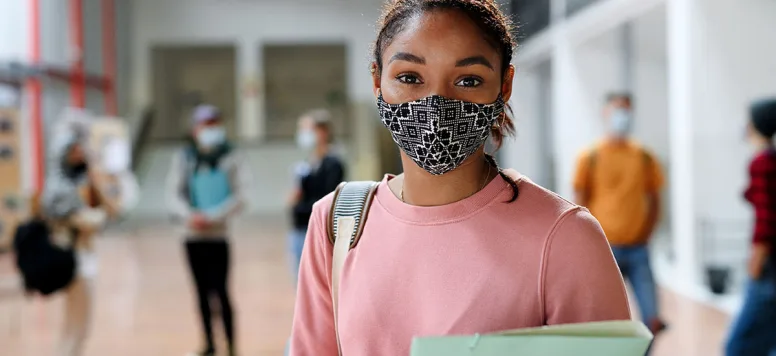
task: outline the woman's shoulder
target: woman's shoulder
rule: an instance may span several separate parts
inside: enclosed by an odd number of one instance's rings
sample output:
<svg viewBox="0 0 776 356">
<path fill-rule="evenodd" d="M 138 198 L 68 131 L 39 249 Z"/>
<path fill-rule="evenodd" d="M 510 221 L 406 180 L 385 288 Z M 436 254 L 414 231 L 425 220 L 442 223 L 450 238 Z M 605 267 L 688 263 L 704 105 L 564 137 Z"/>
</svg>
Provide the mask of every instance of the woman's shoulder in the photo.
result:
<svg viewBox="0 0 776 356">
<path fill-rule="evenodd" d="M 596 246 L 608 246 L 604 233 L 599 223 L 586 208 L 576 204 L 549 190 L 533 182 L 526 177 L 514 171 L 504 172 L 518 182 L 519 196 L 510 213 L 515 217 L 509 221 L 524 221 L 525 230 L 531 231 L 545 238 L 545 248 L 551 245 L 562 246 L 586 246 L 592 244 Z M 572 250 L 568 255 L 577 255 Z"/>
<path fill-rule="evenodd" d="M 595 218 L 590 214 L 588 210 L 537 184 L 527 177 L 512 170 L 504 170 L 505 174 L 516 182 L 518 187 L 518 196 L 517 201 L 504 205 L 509 218 L 504 220 L 524 225 L 521 229 L 543 236 L 548 237 L 553 234 L 570 229 L 576 229 L 581 233 L 585 232 L 595 236 L 599 235 L 600 226 Z"/>
<path fill-rule="evenodd" d="M 531 210 L 536 212 L 559 216 L 568 211 L 580 208 L 580 206 L 570 201 L 556 193 L 547 189 L 536 183 L 526 176 L 512 169 L 507 169 L 502 172 L 517 184 L 518 190 L 517 208 L 530 207 Z"/>
</svg>

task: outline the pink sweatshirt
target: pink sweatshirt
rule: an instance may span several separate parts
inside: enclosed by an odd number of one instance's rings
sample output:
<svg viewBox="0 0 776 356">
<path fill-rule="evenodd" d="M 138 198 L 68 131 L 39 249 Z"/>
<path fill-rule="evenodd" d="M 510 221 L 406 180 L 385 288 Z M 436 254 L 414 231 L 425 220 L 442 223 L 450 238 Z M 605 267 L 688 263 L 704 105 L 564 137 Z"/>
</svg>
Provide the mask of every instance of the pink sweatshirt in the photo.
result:
<svg viewBox="0 0 776 356">
<path fill-rule="evenodd" d="M 623 281 L 601 227 L 589 212 L 540 187 L 522 176 L 518 176 L 519 198 L 510 204 L 512 189 L 498 176 L 478 193 L 461 201 L 438 207 L 417 207 L 403 203 L 389 189 L 386 178 L 379 186 L 359 243 L 347 256 L 340 285 L 339 323 L 342 351 L 345 356 L 390 356 L 409 355 L 412 339 L 417 336 L 487 333 L 509 329 L 591 321 L 631 319 Z M 338 354 L 333 319 L 330 283 L 333 247 L 327 239 L 327 221 L 333 198 L 331 194 L 315 205 L 302 257 L 290 352 L 291 356 L 334 356 Z"/>
</svg>

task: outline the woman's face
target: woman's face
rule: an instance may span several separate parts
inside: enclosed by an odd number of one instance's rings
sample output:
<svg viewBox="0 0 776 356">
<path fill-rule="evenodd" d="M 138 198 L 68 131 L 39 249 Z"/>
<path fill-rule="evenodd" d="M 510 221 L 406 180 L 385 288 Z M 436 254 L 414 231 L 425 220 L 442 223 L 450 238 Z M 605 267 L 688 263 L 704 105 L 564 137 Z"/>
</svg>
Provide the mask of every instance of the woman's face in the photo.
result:
<svg viewBox="0 0 776 356">
<path fill-rule="evenodd" d="M 514 70 L 511 65 L 501 63 L 501 56 L 497 49 L 485 38 L 484 34 L 464 12 L 452 10 L 426 11 L 423 15 L 409 19 L 405 27 L 383 51 L 383 69 L 374 76 L 374 89 L 375 97 L 382 93 L 384 101 L 393 104 L 413 101 L 432 95 L 439 95 L 444 97 L 482 104 L 494 103 L 500 93 L 507 102 L 511 95 Z M 509 65 L 506 75 L 502 76 L 502 65 Z"/>
</svg>

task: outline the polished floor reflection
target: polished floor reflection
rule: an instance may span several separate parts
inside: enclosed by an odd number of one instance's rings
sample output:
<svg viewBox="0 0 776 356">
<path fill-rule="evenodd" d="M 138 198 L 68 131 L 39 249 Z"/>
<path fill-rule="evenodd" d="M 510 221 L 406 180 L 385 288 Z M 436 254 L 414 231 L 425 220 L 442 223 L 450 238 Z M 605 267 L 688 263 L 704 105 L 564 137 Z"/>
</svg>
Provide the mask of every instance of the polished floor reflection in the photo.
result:
<svg viewBox="0 0 776 356">
<path fill-rule="evenodd" d="M 199 347 L 199 329 L 195 303 L 179 237 L 173 230 L 161 223 L 147 223 L 107 235 L 99 240 L 100 272 L 96 285 L 96 301 L 92 332 L 87 344 L 86 356 L 178 356 Z M 238 224 L 232 244 L 232 274 L 231 285 L 235 307 L 239 349 L 242 355 L 281 355 L 289 331 L 293 305 L 293 289 L 285 256 L 285 240 L 284 225 L 277 219 L 251 219 Z M 26 300 L 20 294 L 8 292 L 10 260 L 0 256 L 0 355 L 43 356 L 54 355 L 61 317 L 61 298 Z M 728 318 L 725 314 L 664 291 L 662 295 L 663 311 L 671 326 L 656 342 L 653 356 L 719 356 Z"/>
</svg>

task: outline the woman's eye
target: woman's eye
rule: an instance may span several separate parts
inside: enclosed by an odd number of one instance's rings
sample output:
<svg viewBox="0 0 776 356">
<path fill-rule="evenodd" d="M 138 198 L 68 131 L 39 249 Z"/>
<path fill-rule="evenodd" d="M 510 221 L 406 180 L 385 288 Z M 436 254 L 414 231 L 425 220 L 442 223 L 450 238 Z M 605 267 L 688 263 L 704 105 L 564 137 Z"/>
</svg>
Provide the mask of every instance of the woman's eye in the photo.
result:
<svg viewBox="0 0 776 356">
<path fill-rule="evenodd" d="M 469 87 L 471 88 L 476 87 L 482 84 L 482 82 L 480 79 L 473 77 L 468 77 L 460 80 L 455 84 L 458 86 L 465 87 Z"/>
<path fill-rule="evenodd" d="M 414 85 L 418 84 L 422 84 L 422 83 L 421 79 L 417 76 L 412 74 L 404 74 L 397 76 L 397 80 L 401 82 L 401 83 Z"/>
</svg>

